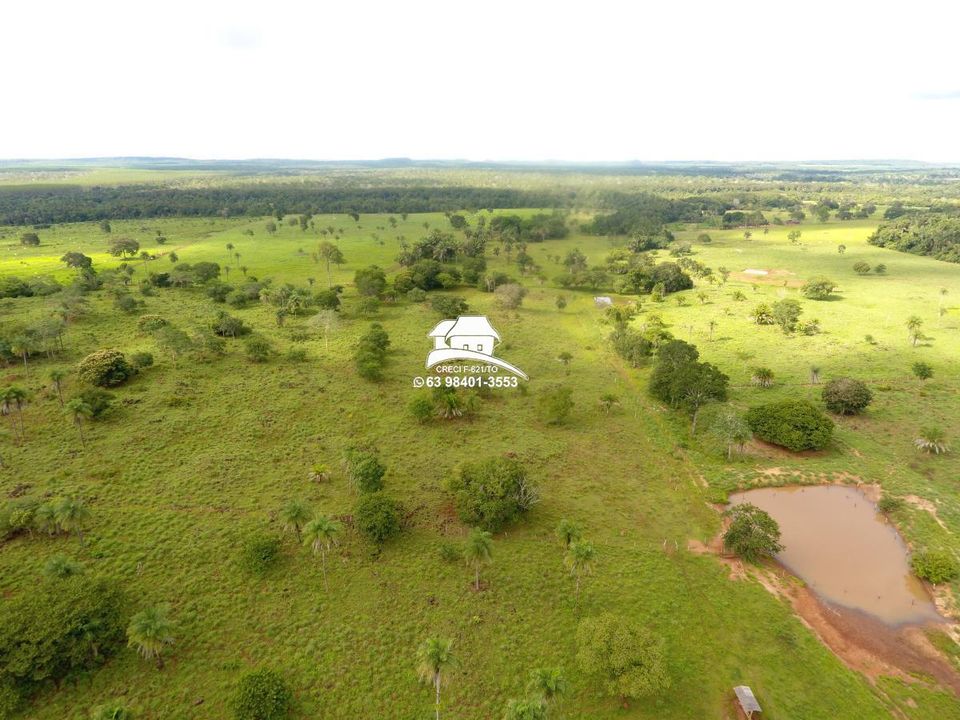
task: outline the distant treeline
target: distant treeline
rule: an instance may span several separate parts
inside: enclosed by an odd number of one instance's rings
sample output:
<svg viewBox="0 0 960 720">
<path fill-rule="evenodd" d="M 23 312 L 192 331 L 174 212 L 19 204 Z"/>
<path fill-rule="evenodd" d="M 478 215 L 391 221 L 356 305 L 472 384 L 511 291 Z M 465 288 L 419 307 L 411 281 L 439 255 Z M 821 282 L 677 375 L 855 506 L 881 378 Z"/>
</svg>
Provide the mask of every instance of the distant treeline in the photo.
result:
<svg viewBox="0 0 960 720">
<path fill-rule="evenodd" d="M 960 215 L 947 213 L 932 212 L 905 215 L 882 225 L 870 236 L 869 241 L 873 245 L 926 256 L 949 262 L 960 262 Z"/>
<path fill-rule="evenodd" d="M 154 185 L 126 185 L 105 187 L 53 186 L 18 186 L 0 189 L 0 225 L 30 225 L 120 219 L 189 216 L 265 216 L 290 214 L 357 213 L 417 213 L 490 208 L 559 207 L 565 204 L 560 195 L 550 192 L 507 189 L 459 187 L 336 188 L 284 183 L 200 188 L 173 188 Z"/>
</svg>

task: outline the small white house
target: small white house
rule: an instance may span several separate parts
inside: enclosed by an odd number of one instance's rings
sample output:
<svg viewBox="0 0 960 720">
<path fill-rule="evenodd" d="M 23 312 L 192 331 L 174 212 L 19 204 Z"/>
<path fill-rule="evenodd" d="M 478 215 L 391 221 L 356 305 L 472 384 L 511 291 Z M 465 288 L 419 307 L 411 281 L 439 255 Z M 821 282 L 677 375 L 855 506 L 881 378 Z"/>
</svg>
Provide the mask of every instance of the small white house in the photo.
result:
<svg viewBox="0 0 960 720">
<path fill-rule="evenodd" d="M 448 330 L 446 334 L 446 345 L 450 348 L 475 351 L 488 355 L 492 355 L 495 343 L 499 341 L 500 337 L 496 330 L 492 327 L 485 316 L 460 316 Z"/>
<path fill-rule="evenodd" d="M 481 353 L 487 355 L 492 355 L 495 343 L 500 340 L 500 336 L 484 316 L 461 316 L 456 320 L 443 320 L 437 324 L 428 336 L 434 339 L 435 349 L 446 349 L 467 350 Z"/>
<path fill-rule="evenodd" d="M 455 320 L 446 319 L 438 323 L 428 336 L 434 339 L 435 345 L 435 349 L 442 349 L 450 347 L 447 343 L 446 338 L 447 334 L 452 327 L 456 324 Z"/>
</svg>

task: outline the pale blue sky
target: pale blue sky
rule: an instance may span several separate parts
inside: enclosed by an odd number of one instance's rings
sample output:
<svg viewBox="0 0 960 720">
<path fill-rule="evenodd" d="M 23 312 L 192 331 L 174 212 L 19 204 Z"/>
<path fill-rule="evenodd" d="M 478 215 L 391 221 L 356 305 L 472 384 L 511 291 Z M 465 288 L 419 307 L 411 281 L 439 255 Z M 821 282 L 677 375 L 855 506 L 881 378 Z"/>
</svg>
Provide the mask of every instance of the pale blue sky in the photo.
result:
<svg viewBox="0 0 960 720">
<path fill-rule="evenodd" d="M 956 3 L 920 1 L 893 5 L 853 2 L 543 2 L 523 1 L 445 2 L 353 0 L 349 2 L 140 2 L 37 0 L 6 5 L 0 55 L 5 103 L 0 115 L 0 158 L 160 155 L 206 158 L 288 157 L 318 159 L 421 158 L 615 160 L 763 160 L 878 158 L 960 162 L 960 88 L 955 37 L 960 11 Z"/>
</svg>

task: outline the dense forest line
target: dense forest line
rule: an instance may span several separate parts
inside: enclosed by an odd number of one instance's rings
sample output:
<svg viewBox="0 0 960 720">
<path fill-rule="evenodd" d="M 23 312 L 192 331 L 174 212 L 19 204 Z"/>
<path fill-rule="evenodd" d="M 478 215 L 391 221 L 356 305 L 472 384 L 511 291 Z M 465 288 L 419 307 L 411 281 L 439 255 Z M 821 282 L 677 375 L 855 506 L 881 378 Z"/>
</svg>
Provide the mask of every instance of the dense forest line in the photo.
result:
<svg viewBox="0 0 960 720">
<path fill-rule="evenodd" d="M 882 224 L 868 240 L 873 245 L 926 256 L 949 262 L 960 262 L 960 215 L 946 213 L 933 212 L 904 215 L 888 223 Z"/>
<path fill-rule="evenodd" d="M 190 188 L 173 188 L 156 185 L 130 185 L 82 187 L 73 185 L 36 187 L 19 186 L 0 189 L 0 225 L 30 225 L 120 219 L 189 216 L 281 216 L 289 214 L 356 213 L 415 213 L 487 208 L 554 207 L 563 205 L 562 198 L 553 192 L 471 187 L 338 188 L 276 183 L 272 184 Z"/>
</svg>

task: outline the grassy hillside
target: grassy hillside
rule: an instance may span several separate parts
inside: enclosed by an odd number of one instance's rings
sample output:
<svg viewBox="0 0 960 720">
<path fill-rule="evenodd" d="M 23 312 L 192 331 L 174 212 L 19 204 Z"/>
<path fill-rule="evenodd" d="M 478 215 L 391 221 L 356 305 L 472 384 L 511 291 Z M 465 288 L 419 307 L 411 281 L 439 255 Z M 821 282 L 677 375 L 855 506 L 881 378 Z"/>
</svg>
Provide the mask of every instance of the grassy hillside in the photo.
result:
<svg viewBox="0 0 960 720">
<path fill-rule="evenodd" d="M 738 407 L 766 397 L 817 393 L 805 384 L 810 363 L 820 363 L 825 378 L 842 371 L 872 381 L 877 401 L 866 417 L 843 421 L 836 450 L 803 459 L 754 455 L 729 466 L 686 435 L 686 421 L 660 407 L 645 394 L 646 370 L 629 370 L 608 348 L 606 327 L 590 295 L 528 281 L 530 292 L 519 311 L 499 311 L 485 292 L 463 290 L 472 311 L 488 315 L 505 340 L 499 354 L 531 375 L 528 391 L 496 390 L 472 418 L 418 425 L 406 411 L 430 344 L 426 334 L 439 317 L 425 304 L 386 305 L 377 317 L 393 340 L 384 382 L 360 380 L 350 360 L 354 345 L 372 320 L 358 317 L 352 273 L 372 263 L 395 271 L 396 233 L 413 240 L 447 220 L 440 214 L 411 216 L 393 232 L 378 231 L 386 216 L 317 216 L 316 226 L 342 228 L 345 265 L 334 269 L 333 282 L 347 285 L 342 321 L 329 339 L 293 340 L 305 320 L 292 318 L 280 329 L 267 306 L 232 311 L 270 339 L 281 354 L 266 364 L 249 364 L 238 341 L 228 341 L 227 357 L 209 364 L 173 363 L 102 293 L 93 296 L 91 315 L 68 326 L 65 357 L 4 368 L 4 382 L 27 386 L 35 396 L 25 411 L 26 443 L 15 445 L 11 431 L 1 437 L 0 494 L 28 484 L 30 494 L 81 497 L 92 513 L 84 547 L 74 538 L 21 537 L 0 547 L 0 591 L 8 598 L 27 591 L 55 553 L 78 558 L 90 572 L 118 577 L 130 593 L 133 609 L 170 602 L 178 637 L 162 673 L 127 649 L 94 674 L 41 696 L 25 715 L 34 719 L 87 718 L 91 707 L 117 697 L 144 719 L 223 718 L 240 672 L 266 666 L 282 671 L 296 693 L 296 718 L 432 718 L 433 694 L 416 682 L 414 649 L 427 636 L 453 637 L 458 661 L 444 691 L 444 717 L 498 718 L 507 699 L 521 696 L 532 667 L 562 665 L 573 686 L 562 710 L 568 718 L 732 718 L 731 687 L 749 683 L 770 718 L 888 718 L 893 704 L 907 718 L 960 717 L 954 700 L 937 691 L 885 680 L 879 690 L 840 663 L 785 606 L 753 581 L 732 581 L 716 560 L 685 551 L 688 538 L 707 539 L 720 527 L 702 478 L 721 490 L 758 480 L 769 466 L 813 474 L 845 472 L 935 501 L 944 530 L 924 511 L 905 510 L 901 519 L 911 542 L 945 544 L 960 528 L 955 458 L 916 459 L 911 430 L 932 416 L 948 430 L 957 426 L 957 314 L 938 319 L 939 287 L 949 288 L 948 304 L 960 295 L 960 267 L 866 246 L 869 225 L 803 226 L 802 247 L 789 245 L 784 228 L 744 241 L 740 232 L 714 232 L 710 246 L 696 245 L 696 258 L 715 268 L 784 270 L 787 287 L 732 278 L 723 289 L 698 285 L 684 305 L 643 303 L 731 376 Z M 287 535 L 281 564 L 262 579 L 239 567 L 244 539 L 262 531 L 281 532 L 277 509 L 296 497 L 327 515 L 352 515 L 356 500 L 339 462 L 346 447 L 360 443 L 376 445 L 387 468 L 387 490 L 409 510 L 409 531 L 378 554 L 350 530 L 334 555 L 325 592 L 319 561 Z M 287 225 L 270 237 L 257 220 L 115 221 L 112 234 L 135 237 L 149 250 L 157 228 L 183 262 L 210 260 L 232 265 L 228 282 L 248 273 L 282 282 L 326 284 L 326 270 L 310 257 L 320 237 Z M 444 485 L 461 463 L 509 452 L 525 460 L 544 497 L 526 520 L 497 535 L 485 591 L 473 592 L 467 567 L 440 559 L 440 544 L 465 537 Z M 576 669 L 576 622 L 608 609 L 641 620 L 665 639 L 672 689 L 660 697 L 629 704 L 598 696 Z M 105 421 L 89 424 L 86 451 L 49 385 L 48 374 L 100 348 L 155 352 L 157 364 L 117 391 L 118 410 Z M 40 248 L 21 248 L 14 228 L 0 242 L 0 274 L 71 276 L 56 260 L 67 250 L 84 251 L 103 269 L 119 262 L 105 254 L 107 238 L 93 223 L 42 230 Z M 805 315 L 820 318 L 824 334 L 786 339 L 775 327 L 754 327 L 746 315 L 759 298 L 775 299 L 811 274 L 828 274 L 841 284 L 839 300 L 803 303 Z M 562 517 L 579 521 L 599 552 L 577 607 L 553 530 Z M 197 290 L 160 289 L 144 307 L 185 329 L 207 324 L 220 307 Z M 551 277 L 561 270 L 547 258 L 578 246 L 597 264 L 617 241 L 576 235 L 529 249 Z M 547 426 L 536 399 L 557 383 L 572 387 L 576 406 L 567 426 Z M 0 322 L 43 316 L 56 297 L 0 301 Z M 929 345 L 909 347 L 903 322 L 912 313 L 925 317 Z M 747 387 L 751 365 L 771 366 L 779 383 L 768 392 Z M 850 268 L 861 257 L 888 264 L 887 276 L 858 278 Z M 921 388 L 908 370 L 916 356 L 931 362 L 937 375 Z M 597 402 L 608 391 L 621 397 L 621 410 L 606 416 Z M 309 470 L 319 463 L 332 469 L 330 482 L 313 482 Z M 294 364 L 281 355 L 293 346 L 306 348 L 308 361 Z M 563 312 L 553 304 L 558 293 L 570 300 Z M 556 359 L 564 350 L 574 355 L 568 368 Z M 730 299 L 739 287 L 748 301 Z M 170 266 L 163 256 L 149 266 Z"/>
</svg>

